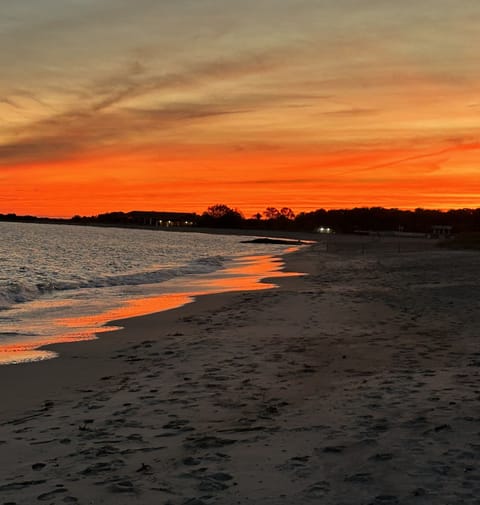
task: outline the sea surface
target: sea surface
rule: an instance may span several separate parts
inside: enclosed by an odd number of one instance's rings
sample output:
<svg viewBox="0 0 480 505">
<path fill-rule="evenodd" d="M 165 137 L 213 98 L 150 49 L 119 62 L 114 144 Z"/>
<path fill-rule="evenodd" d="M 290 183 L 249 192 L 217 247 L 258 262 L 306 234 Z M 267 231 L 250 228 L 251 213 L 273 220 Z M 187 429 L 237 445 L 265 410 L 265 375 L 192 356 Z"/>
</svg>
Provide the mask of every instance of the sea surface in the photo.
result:
<svg viewBox="0 0 480 505">
<path fill-rule="evenodd" d="M 196 295 L 247 289 L 267 289 L 273 285 L 259 282 L 262 278 L 286 275 L 280 270 L 283 264 L 280 255 L 294 248 L 290 245 L 244 243 L 249 237 L 168 231 L 0 222 L 0 364 L 10 364 L 56 357 L 58 353 L 39 348 L 47 344 L 92 339 L 101 332 L 115 330 L 118 326 L 105 326 L 107 322 L 178 307 L 194 300 Z"/>
</svg>

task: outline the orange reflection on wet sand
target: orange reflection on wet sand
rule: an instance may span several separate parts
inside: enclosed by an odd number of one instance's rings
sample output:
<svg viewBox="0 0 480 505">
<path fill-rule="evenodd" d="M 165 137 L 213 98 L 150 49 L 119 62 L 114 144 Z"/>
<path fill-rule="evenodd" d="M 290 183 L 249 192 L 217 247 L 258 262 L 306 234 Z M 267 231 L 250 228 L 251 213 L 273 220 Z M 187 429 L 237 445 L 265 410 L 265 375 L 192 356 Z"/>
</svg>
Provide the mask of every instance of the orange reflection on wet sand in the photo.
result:
<svg viewBox="0 0 480 505">
<path fill-rule="evenodd" d="M 0 346 L 0 365 L 7 364 L 14 364 L 49 359 L 59 356 L 56 352 L 39 349 L 42 347 L 53 344 L 69 343 L 74 342 L 92 340 L 96 338 L 95 334 L 113 331 L 122 328 L 120 327 L 110 326 L 112 327 L 101 327 L 94 330 L 66 332 L 60 335 L 56 335 L 51 337 L 41 337 L 41 340 L 37 339 L 30 341 L 23 341 L 18 344 L 4 344 Z"/>
<path fill-rule="evenodd" d="M 58 318 L 52 321 L 52 325 L 57 330 L 55 335 L 51 337 L 34 337 L 30 340 L 24 340 L 19 344 L 11 343 L 0 346 L 0 364 L 17 363 L 21 362 L 42 360 L 56 357 L 57 353 L 40 349 L 45 345 L 95 339 L 98 333 L 109 332 L 122 328 L 118 326 L 104 326 L 110 322 L 175 309 L 193 301 L 198 296 L 209 294 L 237 291 L 249 291 L 270 289 L 277 286 L 269 282 L 261 282 L 262 279 L 275 277 L 298 276 L 303 274 L 297 273 L 287 273 L 282 271 L 283 262 L 274 256 L 252 256 L 241 258 L 230 267 L 210 274 L 200 274 L 171 280 L 163 283 L 162 287 L 166 292 L 160 295 L 141 298 L 136 298 L 124 301 L 123 305 L 98 313 L 74 317 Z"/>
<path fill-rule="evenodd" d="M 0 365 L 11 364 L 19 364 L 17 363 L 36 361 L 57 357 L 57 354 L 52 352 L 26 348 L 22 346 L 17 347 L 13 346 L 11 349 L 3 349 L 3 346 L 0 352 Z"/>
<path fill-rule="evenodd" d="M 162 294 L 164 295 L 146 298 L 129 300 L 124 306 L 118 307 L 101 313 L 78 317 L 56 319 L 55 323 L 62 326 L 74 328 L 85 327 L 97 327 L 112 321 L 134 317 L 173 309 L 184 305 L 193 301 L 193 297 L 183 294 Z M 100 331 L 96 328 L 95 332 Z M 105 331 L 109 331 L 108 327 Z"/>
<path fill-rule="evenodd" d="M 225 277 L 213 279 L 210 284 L 210 287 L 221 291 L 249 291 L 270 289 L 277 286 L 269 282 L 261 282 L 262 279 L 268 279 L 277 277 L 298 276 L 302 273 L 291 273 L 282 271 L 283 262 L 272 256 L 252 256 L 242 258 L 242 263 L 224 270 Z"/>
<path fill-rule="evenodd" d="M 217 272 L 212 276 L 208 274 L 192 276 L 187 280 L 186 291 L 181 293 L 167 293 L 157 296 L 129 300 L 122 306 L 101 313 L 78 317 L 57 319 L 55 323 L 68 328 L 93 327 L 97 328 L 95 332 L 99 331 L 98 327 L 110 322 L 178 308 L 193 301 L 196 296 L 231 291 L 245 291 L 270 289 L 276 286 L 275 284 L 260 282 L 262 278 L 291 276 L 302 275 L 297 273 L 288 273 L 281 271 L 283 262 L 271 256 L 252 256 L 243 257 L 237 265 Z M 186 282 L 182 279 L 163 283 L 166 288 L 179 282 Z M 215 277 L 220 273 L 222 277 Z M 200 285 L 200 289 L 194 288 Z"/>
</svg>

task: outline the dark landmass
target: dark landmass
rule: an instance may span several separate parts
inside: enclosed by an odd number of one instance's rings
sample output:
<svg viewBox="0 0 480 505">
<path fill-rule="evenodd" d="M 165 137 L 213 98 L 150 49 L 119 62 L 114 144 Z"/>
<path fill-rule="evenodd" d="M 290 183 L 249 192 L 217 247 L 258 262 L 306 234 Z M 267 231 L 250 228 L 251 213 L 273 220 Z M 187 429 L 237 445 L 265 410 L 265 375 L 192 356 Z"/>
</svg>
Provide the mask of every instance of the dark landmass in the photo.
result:
<svg viewBox="0 0 480 505">
<path fill-rule="evenodd" d="M 223 204 L 210 206 L 203 214 L 189 213 L 148 211 L 113 212 L 90 216 L 75 216 L 69 219 L 53 219 L 27 215 L 21 216 L 14 214 L 0 214 L 0 221 L 6 221 L 85 225 L 125 227 L 139 227 L 149 229 L 193 230 L 206 229 L 224 229 L 243 231 L 269 231 L 319 233 L 325 232 L 367 234 L 378 233 L 423 234 L 441 238 L 453 234 L 480 232 L 480 209 L 460 209 L 444 211 L 427 209 L 403 210 L 394 208 L 368 207 L 329 210 L 321 209 L 296 215 L 288 208 L 277 209 L 272 207 L 247 219 L 242 213 Z"/>
<path fill-rule="evenodd" d="M 303 244 L 305 243 L 300 240 L 279 239 L 275 239 L 263 237 L 264 238 L 259 238 L 243 241 L 241 242 L 244 243 L 267 244 L 284 244 L 288 245 L 299 244 Z"/>
</svg>

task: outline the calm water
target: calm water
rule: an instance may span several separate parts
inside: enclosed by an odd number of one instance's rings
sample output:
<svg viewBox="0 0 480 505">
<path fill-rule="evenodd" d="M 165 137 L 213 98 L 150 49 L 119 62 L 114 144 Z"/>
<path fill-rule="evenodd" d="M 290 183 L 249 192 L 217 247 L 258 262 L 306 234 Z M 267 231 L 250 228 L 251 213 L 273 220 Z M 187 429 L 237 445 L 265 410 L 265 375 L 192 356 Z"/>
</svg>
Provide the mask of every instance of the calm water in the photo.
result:
<svg viewBox="0 0 480 505">
<path fill-rule="evenodd" d="M 290 247 L 282 245 L 244 244 L 245 237 L 141 230 L 0 222 L 0 364 L 51 358 L 55 353 L 36 349 L 45 344 L 94 338 L 94 332 L 110 331 L 113 327 L 102 327 L 106 322 L 181 306 L 200 294 L 245 289 L 258 289 L 270 286 L 258 283 L 262 277 L 280 275 L 282 263 L 278 256 Z"/>
</svg>

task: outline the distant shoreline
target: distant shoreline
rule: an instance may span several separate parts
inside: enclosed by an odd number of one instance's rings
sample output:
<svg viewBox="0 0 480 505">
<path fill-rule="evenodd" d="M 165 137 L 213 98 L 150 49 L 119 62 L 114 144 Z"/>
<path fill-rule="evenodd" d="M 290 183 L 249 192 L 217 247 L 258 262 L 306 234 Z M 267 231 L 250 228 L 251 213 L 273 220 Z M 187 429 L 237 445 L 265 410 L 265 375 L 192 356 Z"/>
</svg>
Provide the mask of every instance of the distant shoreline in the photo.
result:
<svg viewBox="0 0 480 505">
<path fill-rule="evenodd" d="M 289 238 L 293 240 L 312 240 L 317 241 L 319 237 L 318 233 L 313 232 L 291 231 L 285 230 L 229 228 L 213 228 L 190 226 L 192 227 L 163 227 L 136 225 L 128 225 L 101 223 L 79 223 L 61 220 L 36 221 L 22 220 L 0 220 L 0 223 L 5 222 L 11 223 L 34 224 L 60 225 L 108 228 L 129 229 L 135 229 L 151 231 L 168 232 L 193 233 L 200 233 L 216 235 L 260 236 L 285 238 Z"/>
<path fill-rule="evenodd" d="M 423 234 L 445 239 L 461 233 L 480 232 L 480 208 L 440 210 L 418 208 L 414 210 L 377 207 L 359 207 L 343 209 L 318 209 L 297 214 L 287 208 L 278 209 L 271 207 L 250 217 L 246 217 L 240 212 L 225 205 L 213 205 L 200 215 L 194 212 L 155 211 L 151 210 L 113 211 L 90 216 L 75 215 L 69 218 L 38 217 L 31 215 L 18 215 L 14 213 L 0 214 L 0 222 L 22 222 L 128 228 L 155 229 L 178 231 L 198 231 L 207 229 L 209 233 L 262 234 L 306 233 L 311 234 L 330 232 L 338 234 L 365 233 L 398 234 Z"/>
</svg>

